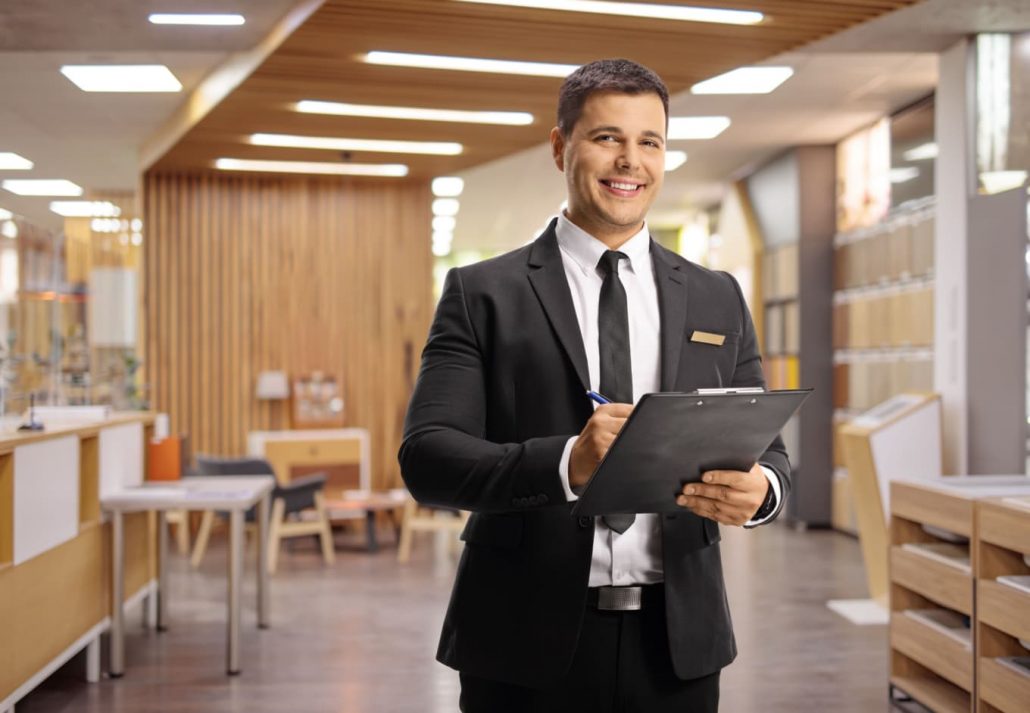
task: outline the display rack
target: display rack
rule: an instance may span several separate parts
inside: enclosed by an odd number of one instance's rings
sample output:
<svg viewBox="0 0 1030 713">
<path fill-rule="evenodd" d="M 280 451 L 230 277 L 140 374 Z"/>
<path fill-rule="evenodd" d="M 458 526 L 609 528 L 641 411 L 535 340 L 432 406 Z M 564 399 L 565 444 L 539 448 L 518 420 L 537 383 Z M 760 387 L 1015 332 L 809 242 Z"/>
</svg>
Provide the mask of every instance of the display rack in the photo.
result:
<svg viewBox="0 0 1030 713">
<path fill-rule="evenodd" d="M 910 201 L 894 210 L 878 224 L 837 234 L 834 239 L 833 346 L 833 403 L 834 437 L 833 522 L 835 529 L 855 533 L 855 522 L 838 429 L 851 418 L 900 393 L 934 391 L 934 238 L 935 200 L 931 197 Z"/>
<path fill-rule="evenodd" d="M 1023 713 L 1030 709 L 1030 495 L 982 502 L 978 504 L 978 535 L 974 560 L 976 588 L 977 713 Z"/>
<path fill-rule="evenodd" d="M 980 542 L 983 536 L 998 541 L 997 527 L 984 529 L 983 501 L 1030 498 L 1030 480 L 1023 476 L 945 477 L 934 483 L 891 483 L 890 615 L 890 694 L 894 701 L 910 698 L 938 713 L 1009 712 L 1015 708 L 985 708 L 977 704 L 977 692 L 984 685 L 976 670 L 997 674 L 997 657 L 1014 654 L 1017 638 L 997 630 L 993 632 L 975 626 L 985 605 L 977 596 L 997 582 L 986 582 L 988 587 L 979 587 L 982 573 L 990 574 L 997 562 Z M 1005 519 L 1001 524 L 1011 531 L 1001 536 L 1001 550 L 1014 544 L 1011 538 L 1023 536 L 1022 547 L 1027 547 L 1030 524 L 1013 531 Z M 1000 679 L 1007 696 L 1018 696 L 1027 688 L 1012 687 L 1010 678 Z M 1006 626 L 1012 614 L 1006 613 L 1003 619 L 990 619 Z M 1011 550 L 1007 562 L 1014 566 L 1016 557 Z M 978 656 L 981 651 L 989 658 L 985 666 Z M 986 551 L 989 559 L 981 561 Z"/>
</svg>

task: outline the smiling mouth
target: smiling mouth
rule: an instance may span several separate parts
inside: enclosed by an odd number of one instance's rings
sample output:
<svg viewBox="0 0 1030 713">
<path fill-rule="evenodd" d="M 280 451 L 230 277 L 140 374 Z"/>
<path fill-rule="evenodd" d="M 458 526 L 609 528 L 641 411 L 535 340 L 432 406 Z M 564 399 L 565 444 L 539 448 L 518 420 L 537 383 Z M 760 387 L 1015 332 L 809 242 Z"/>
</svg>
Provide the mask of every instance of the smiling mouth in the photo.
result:
<svg viewBox="0 0 1030 713">
<path fill-rule="evenodd" d="M 605 179 L 601 179 L 600 183 L 606 187 L 611 192 L 621 196 L 632 196 L 641 192 L 644 188 L 644 184 L 632 182 Z"/>
</svg>

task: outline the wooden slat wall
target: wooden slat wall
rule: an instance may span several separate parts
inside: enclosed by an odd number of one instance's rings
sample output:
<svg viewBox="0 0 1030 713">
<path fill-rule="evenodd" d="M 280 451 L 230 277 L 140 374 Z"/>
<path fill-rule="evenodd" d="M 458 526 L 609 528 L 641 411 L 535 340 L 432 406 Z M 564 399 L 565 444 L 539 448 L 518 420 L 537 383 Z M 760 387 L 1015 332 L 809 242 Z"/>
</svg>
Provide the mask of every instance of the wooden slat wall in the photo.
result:
<svg viewBox="0 0 1030 713">
<path fill-rule="evenodd" d="M 396 459 L 406 407 L 431 317 L 430 191 L 426 182 L 393 183 L 353 179 L 149 174 L 144 178 L 145 366 L 154 408 L 170 413 L 173 432 L 189 433 L 195 453 L 243 455 L 248 431 L 286 427 L 287 403 L 256 401 L 253 390 L 260 370 L 283 370 L 292 376 L 318 370 L 341 380 L 347 426 L 367 427 L 372 435 L 373 487 L 382 488 L 401 484 Z"/>
</svg>

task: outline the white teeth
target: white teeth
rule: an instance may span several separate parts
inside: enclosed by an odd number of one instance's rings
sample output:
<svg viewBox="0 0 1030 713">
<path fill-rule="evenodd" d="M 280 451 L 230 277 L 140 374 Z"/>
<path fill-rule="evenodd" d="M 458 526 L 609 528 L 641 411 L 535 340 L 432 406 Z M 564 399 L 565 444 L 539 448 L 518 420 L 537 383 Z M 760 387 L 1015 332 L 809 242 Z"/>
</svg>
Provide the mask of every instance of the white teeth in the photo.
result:
<svg viewBox="0 0 1030 713">
<path fill-rule="evenodd" d="M 625 190 L 630 191 L 635 190 L 640 186 L 637 184 L 632 184 L 613 182 L 609 182 L 609 185 L 614 188 L 621 190 Z"/>
</svg>

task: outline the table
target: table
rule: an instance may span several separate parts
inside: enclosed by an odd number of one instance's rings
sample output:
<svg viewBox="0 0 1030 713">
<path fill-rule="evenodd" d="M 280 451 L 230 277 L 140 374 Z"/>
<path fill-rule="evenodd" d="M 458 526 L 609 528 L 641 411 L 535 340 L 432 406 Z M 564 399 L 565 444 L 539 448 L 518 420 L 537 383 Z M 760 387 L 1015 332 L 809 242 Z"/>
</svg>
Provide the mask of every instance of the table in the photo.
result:
<svg viewBox="0 0 1030 713">
<path fill-rule="evenodd" d="M 165 514 L 171 510 L 214 510 L 230 512 L 230 552 L 228 568 L 227 674 L 234 675 L 240 674 L 239 651 L 241 586 L 243 559 L 243 528 L 245 512 L 257 504 L 258 542 L 257 595 L 259 628 L 268 628 L 268 525 L 270 509 L 270 495 L 276 481 L 270 476 L 203 476 L 183 479 L 175 483 L 153 483 L 119 490 L 101 498 L 101 508 L 111 514 L 113 522 L 112 545 L 112 597 L 110 675 L 118 678 L 124 674 L 124 540 L 123 515 L 128 512 L 153 511 L 158 512 L 158 601 L 157 622 L 159 631 L 167 630 L 167 574 L 168 534 Z"/>
<path fill-rule="evenodd" d="M 404 506 L 406 498 L 406 491 L 402 489 L 392 491 L 383 492 L 361 491 L 344 491 L 340 498 L 333 499 L 327 498 L 324 504 L 330 520 L 351 516 L 356 512 L 364 512 L 366 519 L 367 547 L 370 552 L 378 552 L 378 543 L 375 524 L 376 513 L 380 511 L 392 512 Z"/>
</svg>

